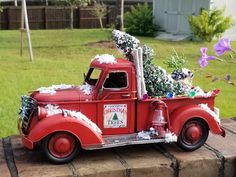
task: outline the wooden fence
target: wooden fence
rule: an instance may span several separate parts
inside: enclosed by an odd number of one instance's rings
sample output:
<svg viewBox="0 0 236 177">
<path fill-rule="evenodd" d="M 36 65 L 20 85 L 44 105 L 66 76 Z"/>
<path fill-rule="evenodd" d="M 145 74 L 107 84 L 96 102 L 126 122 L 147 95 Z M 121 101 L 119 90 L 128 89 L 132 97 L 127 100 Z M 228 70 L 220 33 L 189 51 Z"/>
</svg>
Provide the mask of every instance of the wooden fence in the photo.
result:
<svg viewBox="0 0 236 177">
<path fill-rule="evenodd" d="M 42 6 L 27 6 L 28 13 L 29 23 L 31 29 L 61 29 L 70 27 L 70 7 Z M 96 17 L 92 15 L 94 8 L 92 7 L 86 7 L 84 8 L 80 8 L 74 9 L 74 28 L 99 28 L 100 26 L 99 21 Z M 3 11 L 0 15 L 0 29 L 20 29 L 21 11 L 21 7 L 5 7 Z M 103 19 L 104 27 L 111 25 L 115 23 L 116 13 L 116 6 L 108 6 L 108 12 L 107 16 Z"/>
</svg>

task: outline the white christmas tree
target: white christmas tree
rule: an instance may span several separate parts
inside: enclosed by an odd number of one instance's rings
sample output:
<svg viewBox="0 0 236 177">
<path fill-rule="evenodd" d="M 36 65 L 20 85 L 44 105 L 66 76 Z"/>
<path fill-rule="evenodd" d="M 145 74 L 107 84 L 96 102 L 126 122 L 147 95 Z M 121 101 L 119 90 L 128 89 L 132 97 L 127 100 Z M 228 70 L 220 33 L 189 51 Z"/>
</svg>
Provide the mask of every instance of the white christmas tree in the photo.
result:
<svg viewBox="0 0 236 177">
<path fill-rule="evenodd" d="M 142 47 L 143 53 L 143 74 L 148 95 L 152 97 L 160 97 L 165 96 L 170 92 L 174 95 L 182 95 L 186 92 L 184 92 L 184 88 L 181 82 L 177 81 L 174 80 L 163 68 L 155 66 L 152 62 L 154 51 L 149 47 L 145 45 L 141 46 L 139 40 L 132 36 L 126 33 L 116 30 L 115 30 L 111 33 L 113 34 L 113 38 L 116 44 L 117 49 L 123 53 L 129 61 L 134 61 L 133 52 L 135 50 L 139 48 L 137 47 Z"/>
</svg>

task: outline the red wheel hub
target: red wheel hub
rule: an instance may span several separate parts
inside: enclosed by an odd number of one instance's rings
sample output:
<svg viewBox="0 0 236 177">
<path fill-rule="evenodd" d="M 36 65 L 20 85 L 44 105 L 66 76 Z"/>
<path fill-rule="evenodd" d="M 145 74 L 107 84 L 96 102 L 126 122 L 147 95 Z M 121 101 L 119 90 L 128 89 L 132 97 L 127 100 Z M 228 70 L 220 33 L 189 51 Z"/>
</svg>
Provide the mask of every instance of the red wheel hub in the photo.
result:
<svg viewBox="0 0 236 177">
<path fill-rule="evenodd" d="M 58 158 L 64 158 L 70 155 L 73 151 L 75 147 L 75 138 L 70 134 L 65 132 L 61 132 L 53 135 L 50 139 L 48 145 L 49 150 L 52 155 Z"/>
<path fill-rule="evenodd" d="M 64 153 L 71 149 L 70 141 L 66 138 L 62 137 L 63 138 L 59 138 L 55 141 L 54 148 L 55 150 L 60 153 Z"/>
<path fill-rule="evenodd" d="M 200 140 L 202 136 L 202 132 L 203 132 L 201 125 L 196 121 L 192 122 L 190 122 L 185 125 L 182 133 L 182 137 L 185 143 L 190 144 L 194 144 Z"/>
</svg>

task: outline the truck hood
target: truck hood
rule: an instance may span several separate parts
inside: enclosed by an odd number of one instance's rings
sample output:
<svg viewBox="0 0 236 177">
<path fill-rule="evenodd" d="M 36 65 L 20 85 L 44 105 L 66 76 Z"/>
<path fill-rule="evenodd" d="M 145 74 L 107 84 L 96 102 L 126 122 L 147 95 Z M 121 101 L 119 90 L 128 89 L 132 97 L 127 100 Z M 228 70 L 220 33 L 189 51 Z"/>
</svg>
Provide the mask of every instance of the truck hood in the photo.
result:
<svg viewBox="0 0 236 177">
<path fill-rule="evenodd" d="M 40 103 L 48 103 L 61 102 L 80 101 L 87 100 L 91 100 L 93 97 L 93 89 L 92 85 L 89 91 L 80 88 L 84 86 L 79 86 L 77 87 L 73 87 L 66 89 L 56 89 L 52 91 L 52 90 L 48 92 L 49 91 L 38 91 L 40 90 L 34 91 L 31 95 L 31 97 Z"/>
</svg>

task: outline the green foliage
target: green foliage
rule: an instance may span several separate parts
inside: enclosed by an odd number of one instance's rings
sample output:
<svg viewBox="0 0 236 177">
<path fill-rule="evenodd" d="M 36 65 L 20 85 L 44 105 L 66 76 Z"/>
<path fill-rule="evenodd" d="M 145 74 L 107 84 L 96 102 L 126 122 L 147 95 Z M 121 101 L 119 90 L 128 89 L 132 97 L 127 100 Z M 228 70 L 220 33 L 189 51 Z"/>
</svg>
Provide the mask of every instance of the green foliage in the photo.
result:
<svg viewBox="0 0 236 177">
<path fill-rule="evenodd" d="M 131 11 L 125 13 L 125 18 L 124 20 L 127 34 L 128 33 L 134 35 L 153 36 L 156 30 L 157 32 L 157 27 L 153 22 L 153 17 L 152 10 L 148 5 L 146 2 L 143 5 L 139 4 L 135 6 L 131 6 Z"/>
<path fill-rule="evenodd" d="M 172 55 L 168 56 L 166 61 L 164 61 L 164 65 L 165 63 L 169 69 L 170 68 L 174 70 L 180 70 L 186 66 L 186 57 L 183 55 L 179 55 L 174 48 L 173 51 Z"/>
<path fill-rule="evenodd" d="M 218 37 L 217 38 L 221 37 L 222 33 L 223 33 L 233 25 L 233 21 L 231 17 L 229 16 L 225 17 L 224 14 L 224 9 L 219 9 L 207 10 L 201 9 L 200 14 L 197 16 L 189 16 L 188 19 L 190 26 L 194 36 L 199 38 L 205 41 L 209 41 L 208 42 L 212 41 L 214 37 Z"/>
</svg>

